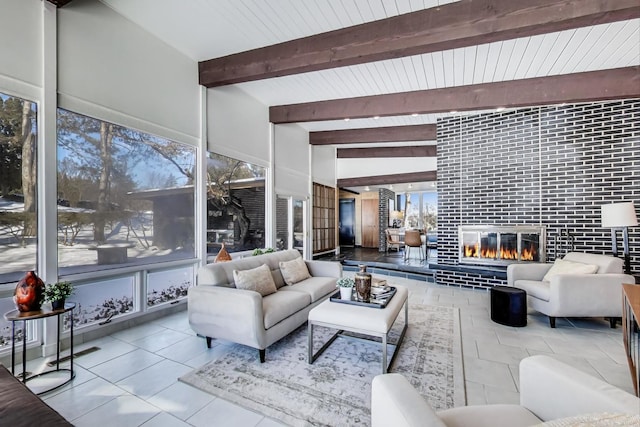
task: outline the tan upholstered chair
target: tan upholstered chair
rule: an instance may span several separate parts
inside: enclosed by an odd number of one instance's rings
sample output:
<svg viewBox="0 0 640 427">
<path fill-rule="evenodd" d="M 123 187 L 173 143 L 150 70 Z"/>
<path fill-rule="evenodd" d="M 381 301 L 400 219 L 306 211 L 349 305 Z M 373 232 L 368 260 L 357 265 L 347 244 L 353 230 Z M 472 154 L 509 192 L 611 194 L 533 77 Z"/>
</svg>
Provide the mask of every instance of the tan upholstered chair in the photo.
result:
<svg viewBox="0 0 640 427">
<path fill-rule="evenodd" d="M 399 235 L 395 233 L 391 233 L 393 232 L 389 229 L 387 229 L 385 230 L 386 236 L 386 252 L 388 253 L 389 249 L 394 249 L 394 248 L 399 252 L 404 246 L 404 242 L 400 240 Z"/>
<path fill-rule="evenodd" d="M 422 251 L 422 242 L 419 230 L 406 230 L 405 233 L 405 261 L 409 256 L 412 248 L 418 248 L 420 257 L 421 261 L 424 259 L 424 255 Z"/>
</svg>

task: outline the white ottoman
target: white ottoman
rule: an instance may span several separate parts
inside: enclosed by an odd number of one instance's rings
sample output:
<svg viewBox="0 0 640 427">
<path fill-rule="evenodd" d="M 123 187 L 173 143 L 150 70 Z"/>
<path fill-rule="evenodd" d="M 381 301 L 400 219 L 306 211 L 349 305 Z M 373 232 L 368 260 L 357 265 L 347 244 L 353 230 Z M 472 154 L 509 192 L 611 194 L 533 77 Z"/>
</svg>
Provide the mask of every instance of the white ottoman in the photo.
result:
<svg viewBox="0 0 640 427">
<path fill-rule="evenodd" d="M 345 331 L 381 338 L 382 350 L 382 373 L 386 373 L 388 369 L 392 365 L 398 350 L 403 339 L 408 325 L 408 306 L 407 302 L 408 292 L 406 288 L 396 285 L 396 293 L 385 308 L 366 307 L 335 302 L 327 300 L 311 310 L 308 315 L 308 363 L 312 364 L 331 343 Z M 313 328 L 317 325 L 339 330 L 314 355 L 313 348 Z M 404 326 L 396 343 L 387 343 L 388 334 L 404 305 Z M 395 349 L 387 365 L 387 344 L 395 345 Z"/>
</svg>

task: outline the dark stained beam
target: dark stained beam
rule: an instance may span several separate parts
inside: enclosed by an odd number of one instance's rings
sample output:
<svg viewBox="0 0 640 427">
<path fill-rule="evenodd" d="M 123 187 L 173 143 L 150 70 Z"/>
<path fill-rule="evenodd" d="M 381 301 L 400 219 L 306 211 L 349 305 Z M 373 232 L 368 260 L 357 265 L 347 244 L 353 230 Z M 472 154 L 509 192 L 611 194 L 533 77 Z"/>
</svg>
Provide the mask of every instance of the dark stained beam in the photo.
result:
<svg viewBox="0 0 640 427">
<path fill-rule="evenodd" d="M 408 141 L 435 141 L 437 138 L 436 124 L 425 124 L 422 125 L 394 126 L 390 127 L 368 128 L 309 132 L 309 141 L 311 145 L 330 145 L 360 143 L 395 142 L 399 141 L 403 142 Z"/>
<path fill-rule="evenodd" d="M 58 8 L 60 8 L 71 2 L 73 0 L 46 0 L 49 2 L 53 4 Z"/>
<path fill-rule="evenodd" d="M 576 102 L 586 102 L 640 97 L 640 65 L 622 68 L 482 84 L 427 90 L 369 96 L 276 106 L 269 107 L 270 121 L 274 123 L 286 123 L 337 120 L 345 118 L 366 118 L 374 116 L 386 116 L 439 113 L 453 111 L 470 111 L 502 107 L 509 108 Z"/>
<path fill-rule="evenodd" d="M 381 185 L 396 184 L 414 182 L 423 182 L 436 181 L 437 177 L 436 171 L 427 171 L 423 172 L 417 172 L 409 173 L 374 176 L 351 178 L 337 179 L 337 187 L 354 187 L 370 185 Z"/>
<path fill-rule="evenodd" d="M 396 58 L 482 44 L 636 18 L 640 16 L 640 8 L 636 0 L 463 0 L 457 2 L 341 29 L 204 61 L 199 63 L 199 83 L 207 87 L 212 87 Z"/>
<path fill-rule="evenodd" d="M 405 157 L 435 157 L 437 154 L 437 148 L 434 144 L 429 146 L 409 146 L 387 147 L 357 148 L 337 149 L 337 158 L 382 158 Z"/>
</svg>

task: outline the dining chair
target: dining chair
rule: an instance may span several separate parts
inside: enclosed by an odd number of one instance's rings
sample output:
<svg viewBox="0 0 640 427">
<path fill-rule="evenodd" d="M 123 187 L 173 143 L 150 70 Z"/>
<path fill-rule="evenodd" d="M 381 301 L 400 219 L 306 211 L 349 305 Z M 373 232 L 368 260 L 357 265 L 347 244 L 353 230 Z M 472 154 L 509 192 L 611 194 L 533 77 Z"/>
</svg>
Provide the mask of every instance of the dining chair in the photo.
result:
<svg viewBox="0 0 640 427">
<path fill-rule="evenodd" d="M 403 246 L 404 246 L 404 242 L 400 240 L 398 235 L 396 234 L 392 234 L 389 229 L 385 229 L 386 237 L 386 253 L 388 253 L 389 249 L 391 249 L 395 248 L 399 253 Z"/>
<path fill-rule="evenodd" d="M 419 230 L 405 230 L 405 241 L 404 239 L 405 246 L 405 260 L 409 258 L 410 254 L 412 248 L 418 248 L 421 261 L 425 259 L 422 250 L 422 242 Z"/>
</svg>

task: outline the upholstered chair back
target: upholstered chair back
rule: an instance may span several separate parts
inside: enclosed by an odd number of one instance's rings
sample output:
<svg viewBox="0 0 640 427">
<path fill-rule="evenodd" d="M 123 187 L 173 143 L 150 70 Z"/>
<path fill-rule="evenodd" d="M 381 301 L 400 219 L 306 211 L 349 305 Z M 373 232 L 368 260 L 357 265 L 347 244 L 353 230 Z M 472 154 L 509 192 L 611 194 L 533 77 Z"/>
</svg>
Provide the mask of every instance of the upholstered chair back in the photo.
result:
<svg viewBox="0 0 640 427">
<path fill-rule="evenodd" d="M 606 255 L 575 252 L 574 252 L 570 252 L 562 259 L 569 261 L 578 262 L 586 264 L 598 265 L 597 274 L 614 273 L 619 274 L 623 274 L 623 260 L 619 258 Z"/>
<path fill-rule="evenodd" d="M 405 233 L 405 245 L 413 247 L 419 247 L 423 244 L 422 243 L 419 230 L 406 230 Z"/>
</svg>

